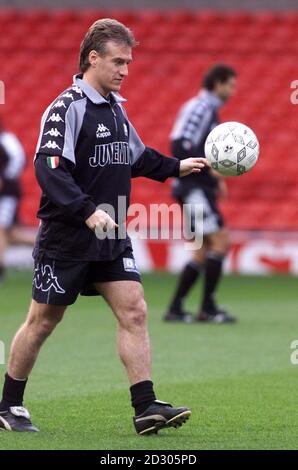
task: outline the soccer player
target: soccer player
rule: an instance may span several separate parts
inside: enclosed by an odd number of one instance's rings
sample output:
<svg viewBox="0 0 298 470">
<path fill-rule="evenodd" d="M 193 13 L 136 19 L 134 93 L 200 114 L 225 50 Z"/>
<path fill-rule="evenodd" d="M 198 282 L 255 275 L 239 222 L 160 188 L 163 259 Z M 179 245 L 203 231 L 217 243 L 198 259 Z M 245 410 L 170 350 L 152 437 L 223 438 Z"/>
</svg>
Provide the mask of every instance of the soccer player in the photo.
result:
<svg viewBox="0 0 298 470">
<path fill-rule="evenodd" d="M 0 285 L 4 280 L 5 274 L 4 257 L 7 247 L 12 243 L 23 243 L 33 245 L 35 236 L 22 230 L 18 223 L 18 209 L 21 196 L 21 190 L 20 179 L 25 163 L 25 155 L 23 147 L 17 137 L 11 132 L 6 131 L 0 121 Z"/>
<path fill-rule="evenodd" d="M 229 250 L 229 234 L 217 204 L 217 199 L 227 197 L 227 191 L 226 184 L 223 177 L 210 168 L 205 167 L 200 174 L 191 174 L 182 180 L 174 180 L 173 195 L 181 204 L 188 204 L 191 209 L 200 203 L 203 207 L 203 245 L 201 249 L 193 250 L 191 260 L 183 267 L 174 295 L 164 319 L 168 321 L 177 321 L 189 323 L 193 321 L 193 316 L 183 310 L 183 303 L 190 289 L 199 277 L 200 273 L 204 273 L 204 282 L 202 303 L 199 307 L 196 319 L 201 322 L 221 323 L 234 322 L 235 318 L 217 305 L 215 295 L 222 273 L 223 261 Z M 199 94 L 185 103 L 179 113 L 171 134 L 171 146 L 173 154 L 182 160 L 191 155 L 204 155 L 204 145 L 209 132 L 219 123 L 218 110 L 234 93 L 236 82 L 236 71 L 227 65 L 217 64 L 210 69 L 203 78 L 202 89 Z M 183 214 L 189 219 L 188 223 L 192 230 L 200 232 L 201 227 L 196 226 L 192 209 Z"/>
<path fill-rule="evenodd" d="M 161 155 L 158 151 L 145 147 L 128 118 L 122 104 L 125 100 L 118 94 L 132 58 L 132 48 L 136 44 L 132 31 L 112 18 L 95 21 L 88 31 L 81 45 L 79 67 L 81 72 L 74 77 L 73 85 L 61 93 L 49 106 L 42 117 L 40 134 L 35 155 L 35 173 L 42 192 L 38 216 L 41 222 L 33 254 L 35 263 L 31 304 L 27 319 L 17 333 L 12 343 L 0 406 L 0 428 L 15 431 L 38 431 L 31 422 L 29 412 L 23 406 L 23 397 L 27 380 L 43 343 L 62 319 L 67 306 L 75 302 L 79 294 L 88 295 L 100 293 L 111 308 L 118 321 L 118 351 L 127 373 L 130 386 L 132 405 L 135 410 L 134 424 L 138 434 L 154 433 L 166 426 L 180 426 L 192 413 L 187 407 L 174 408 L 168 403 L 156 400 L 150 370 L 150 347 L 146 321 L 146 305 L 139 272 L 135 263 L 131 243 L 127 235 L 121 238 L 119 233 L 127 214 L 118 213 L 118 196 L 124 197 L 128 207 L 132 177 L 144 176 L 161 182 L 171 176 L 184 176 L 201 170 L 207 162 L 202 158 L 192 158 L 181 161 Z M 99 207 L 102 203 L 114 209 L 114 217 Z M 115 232 L 115 237 L 100 237 L 105 233 Z M 140 103 L 140 113 L 146 111 Z"/>
</svg>

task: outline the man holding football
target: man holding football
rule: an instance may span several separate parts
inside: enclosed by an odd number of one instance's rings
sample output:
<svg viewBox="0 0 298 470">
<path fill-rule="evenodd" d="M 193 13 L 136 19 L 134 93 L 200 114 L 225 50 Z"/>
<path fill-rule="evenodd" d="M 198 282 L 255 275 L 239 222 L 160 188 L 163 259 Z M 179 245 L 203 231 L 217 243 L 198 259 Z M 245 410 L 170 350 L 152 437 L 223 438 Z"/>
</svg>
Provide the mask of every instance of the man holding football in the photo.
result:
<svg viewBox="0 0 298 470">
<path fill-rule="evenodd" d="M 59 95 L 43 114 L 34 163 L 36 176 L 42 192 L 38 216 L 41 222 L 33 254 L 35 263 L 31 304 L 26 321 L 15 335 L 11 348 L 0 407 L 0 428 L 14 431 L 38 431 L 31 422 L 29 413 L 23 406 L 23 396 L 27 381 L 43 343 L 62 319 L 68 305 L 73 304 L 79 295 L 102 295 L 116 316 L 118 324 L 118 353 L 125 367 L 130 385 L 132 405 L 135 410 L 134 424 L 138 434 L 154 433 L 164 427 L 181 425 L 192 413 L 187 407 L 176 408 L 156 399 L 151 379 L 150 346 L 146 322 L 147 311 L 139 272 L 136 265 L 129 236 L 119 237 L 118 232 L 125 222 L 125 214 L 117 213 L 117 201 L 120 196 L 129 204 L 131 178 L 141 176 L 164 182 L 170 176 L 184 176 L 201 170 L 207 164 L 204 158 L 189 158 L 182 161 L 164 156 L 143 144 L 127 116 L 122 104 L 125 100 L 118 94 L 132 58 L 132 49 L 136 44 L 132 32 L 116 20 L 104 19 L 95 22 L 87 32 L 80 49 L 80 73 L 74 77 L 73 85 Z M 115 237 L 97 238 L 94 231 L 115 233 Z M 100 208 L 101 204 L 114 208 L 114 215 Z"/>
</svg>

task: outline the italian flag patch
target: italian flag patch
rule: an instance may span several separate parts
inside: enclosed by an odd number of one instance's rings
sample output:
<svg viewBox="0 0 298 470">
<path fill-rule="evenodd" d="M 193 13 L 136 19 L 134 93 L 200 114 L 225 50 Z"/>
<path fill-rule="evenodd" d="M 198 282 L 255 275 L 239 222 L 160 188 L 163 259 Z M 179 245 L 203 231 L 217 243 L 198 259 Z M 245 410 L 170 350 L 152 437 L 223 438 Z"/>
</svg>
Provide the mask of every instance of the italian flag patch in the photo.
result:
<svg viewBox="0 0 298 470">
<path fill-rule="evenodd" d="M 50 168 L 53 169 L 57 168 L 59 165 L 59 157 L 57 156 L 53 156 L 51 157 L 47 157 L 47 163 Z"/>
</svg>

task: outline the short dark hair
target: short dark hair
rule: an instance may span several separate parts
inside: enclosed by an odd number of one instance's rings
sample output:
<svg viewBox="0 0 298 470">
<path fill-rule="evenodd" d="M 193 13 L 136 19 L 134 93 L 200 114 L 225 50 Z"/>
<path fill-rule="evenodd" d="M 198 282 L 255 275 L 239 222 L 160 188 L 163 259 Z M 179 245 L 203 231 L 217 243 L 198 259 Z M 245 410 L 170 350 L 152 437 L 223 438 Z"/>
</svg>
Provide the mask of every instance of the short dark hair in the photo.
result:
<svg viewBox="0 0 298 470">
<path fill-rule="evenodd" d="M 131 47 L 138 45 L 131 30 L 121 23 L 114 19 L 107 18 L 105 19 L 100 19 L 93 23 L 87 32 L 81 44 L 80 48 L 79 67 L 80 71 L 84 73 L 89 68 L 90 64 L 88 59 L 90 51 L 95 50 L 100 54 L 104 55 L 106 51 L 106 43 L 111 40 L 117 43 L 123 43 Z"/>
<path fill-rule="evenodd" d="M 236 77 L 237 75 L 236 71 L 231 67 L 227 65 L 223 64 L 216 64 L 207 71 L 203 78 L 202 83 L 202 87 L 208 90 L 209 91 L 213 91 L 217 82 L 224 83 L 230 78 L 232 77 Z"/>
</svg>

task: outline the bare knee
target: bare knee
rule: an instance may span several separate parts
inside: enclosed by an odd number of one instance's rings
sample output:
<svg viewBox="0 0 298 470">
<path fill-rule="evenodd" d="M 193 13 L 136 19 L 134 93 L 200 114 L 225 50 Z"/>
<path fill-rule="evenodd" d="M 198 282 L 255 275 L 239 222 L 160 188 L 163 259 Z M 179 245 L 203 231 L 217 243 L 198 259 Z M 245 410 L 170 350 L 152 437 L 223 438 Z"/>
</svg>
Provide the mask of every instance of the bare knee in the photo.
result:
<svg viewBox="0 0 298 470">
<path fill-rule="evenodd" d="M 208 244 L 209 251 L 213 251 L 218 253 L 224 256 L 228 254 L 229 251 L 231 246 L 229 232 L 225 229 L 224 229 L 214 234 L 213 235 L 209 237 Z"/>
<path fill-rule="evenodd" d="M 48 337 L 52 332 L 56 326 L 58 322 L 55 322 L 47 318 L 31 318 L 27 320 L 27 326 L 33 333 L 38 339 L 42 340 Z"/>
<path fill-rule="evenodd" d="M 193 251 L 192 256 L 192 261 L 197 264 L 204 264 L 206 256 L 206 251 L 205 247 L 202 247 L 201 249 Z"/>
<path fill-rule="evenodd" d="M 31 305 L 25 325 L 34 336 L 40 341 L 46 339 L 52 332 L 60 321 L 62 320 L 64 311 L 65 309 L 62 307 L 48 306 L 41 304 L 34 304 L 36 305 Z"/>
<path fill-rule="evenodd" d="M 4 254 L 4 252 L 7 246 L 8 242 L 8 238 L 7 231 L 1 227 L 0 228 L 0 257 L 2 258 Z"/>
<path fill-rule="evenodd" d="M 130 330 L 135 329 L 142 328 L 146 325 L 147 317 L 147 306 L 143 296 L 139 295 L 132 298 L 128 301 L 123 306 L 119 315 L 118 316 L 120 325 L 125 328 Z"/>
</svg>

